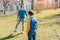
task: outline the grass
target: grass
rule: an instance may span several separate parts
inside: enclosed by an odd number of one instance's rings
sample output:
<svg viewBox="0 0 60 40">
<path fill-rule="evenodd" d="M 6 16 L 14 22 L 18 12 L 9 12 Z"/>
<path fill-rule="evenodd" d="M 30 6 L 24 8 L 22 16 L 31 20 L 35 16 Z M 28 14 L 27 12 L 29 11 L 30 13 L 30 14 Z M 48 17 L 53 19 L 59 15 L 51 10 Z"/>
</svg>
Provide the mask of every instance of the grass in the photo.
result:
<svg viewBox="0 0 60 40">
<path fill-rule="evenodd" d="M 60 14 L 60 9 L 55 9 L 57 10 L 44 10 L 39 13 L 34 12 L 36 13 L 34 15 L 37 19 L 38 23 L 37 36 L 37 40 L 60 40 L 60 30 L 59 32 L 60 28 L 60 16 L 53 16 L 59 14 Z M 27 36 L 25 31 L 25 33 L 26 34 L 20 34 L 21 30 L 22 26 L 21 28 L 21 22 L 18 28 L 18 31 L 15 33 L 12 32 L 13 28 L 15 27 L 17 14 L 13 14 L 7 15 L 0 14 L 0 40 L 27 40 Z M 25 30 L 26 30 L 26 25 L 27 27 L 26 19 L 25 21 Z M 10 36 L 11 33 L 13 33 L 13 36 Z"/>
</svg>

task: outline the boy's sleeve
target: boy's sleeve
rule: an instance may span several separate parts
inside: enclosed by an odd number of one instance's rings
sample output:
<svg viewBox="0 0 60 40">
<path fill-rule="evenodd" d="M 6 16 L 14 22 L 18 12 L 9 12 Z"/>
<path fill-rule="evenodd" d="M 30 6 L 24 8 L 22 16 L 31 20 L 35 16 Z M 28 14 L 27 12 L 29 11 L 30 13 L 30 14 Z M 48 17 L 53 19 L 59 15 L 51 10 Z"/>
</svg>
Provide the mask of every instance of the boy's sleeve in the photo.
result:
<svg viewBox="0 0 60 40">
<path fill-rule="evenodd" d="M 28 33 L 30 29 L 30 20 L 28 20 L 27 23 L 27 28 L 26 32 L 28 35 Z"/>
</svg>

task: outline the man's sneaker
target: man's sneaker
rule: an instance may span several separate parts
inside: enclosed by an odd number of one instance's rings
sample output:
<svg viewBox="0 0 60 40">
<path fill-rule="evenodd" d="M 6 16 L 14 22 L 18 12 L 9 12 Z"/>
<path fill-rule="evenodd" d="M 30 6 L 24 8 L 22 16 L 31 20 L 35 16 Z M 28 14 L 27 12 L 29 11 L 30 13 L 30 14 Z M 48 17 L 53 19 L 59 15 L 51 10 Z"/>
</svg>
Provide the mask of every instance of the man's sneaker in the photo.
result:
<svg viewBox="0 0 60 40">
<path fill-rule="evenodd" d="M 24 34 L 24 31 L 22 31 L 21 34 Z"/>
<path fill-rule="evenodd" d="M 17 29 L 12 30 L 15 32 L 17 32 Z"/>
</svg>

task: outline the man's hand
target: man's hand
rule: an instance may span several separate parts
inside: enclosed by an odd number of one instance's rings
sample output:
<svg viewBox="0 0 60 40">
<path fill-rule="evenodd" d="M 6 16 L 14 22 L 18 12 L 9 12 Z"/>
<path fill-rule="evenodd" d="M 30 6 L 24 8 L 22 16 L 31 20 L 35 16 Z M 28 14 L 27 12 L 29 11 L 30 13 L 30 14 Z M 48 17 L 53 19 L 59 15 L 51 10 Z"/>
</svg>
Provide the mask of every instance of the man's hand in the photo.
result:
<svg viewBox="0 0 60 40">
<path fill-rule="evenodd" d="M 18 18 L 18 16 L 16 20 L 17 22 Z"/>
<path fill-rule="evenodd" d="M 18 20 L 17 18 L 16 21 Z"/>
</svg>

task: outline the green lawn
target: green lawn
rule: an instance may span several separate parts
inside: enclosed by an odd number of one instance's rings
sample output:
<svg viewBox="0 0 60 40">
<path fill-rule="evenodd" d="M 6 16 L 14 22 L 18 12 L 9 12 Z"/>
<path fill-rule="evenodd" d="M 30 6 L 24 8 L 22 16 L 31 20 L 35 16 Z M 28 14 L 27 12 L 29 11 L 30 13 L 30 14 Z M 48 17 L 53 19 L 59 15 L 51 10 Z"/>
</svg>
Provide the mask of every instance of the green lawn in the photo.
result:
<svg viewBox="0 0 60 40">
<path fill-rule="evenodd" d="M 60 12 L 60 9 L 55 9 L 57 10 L 44 10 L 39 13 L 34 12 L 36 13 L 34 15 L 37 19 L 38 23 L 37 36 L 37 40 L 60 40 L 60 14 L 59 16 Z M 21 24 L 20 22 L 20 25 L 18 27 L 18 31 L 15 33 L 11 31 L 14 29 L 16 22 L 17 14 L 13 14 L 7 15 L 0 14 L 0 40 L 27 40 L 27 36 L 25 31 L 25 34 L 20 34 L 21 32 L 21 27 L 22 29 Z M 25 19 L 25 21 L 25 29 L 26 31 L 26 26 L 27 24 Z M 11 37 L 10 34 L 11 34 L 13 33 L 13 35 Z"/>
</svg>

